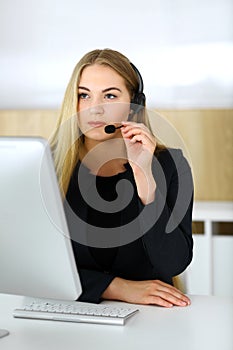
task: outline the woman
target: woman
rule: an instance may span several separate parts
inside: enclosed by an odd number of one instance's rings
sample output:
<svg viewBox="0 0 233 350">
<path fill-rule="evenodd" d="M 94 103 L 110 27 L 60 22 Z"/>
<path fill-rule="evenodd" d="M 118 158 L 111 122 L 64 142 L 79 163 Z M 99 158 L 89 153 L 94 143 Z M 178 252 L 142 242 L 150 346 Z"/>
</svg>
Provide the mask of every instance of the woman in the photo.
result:
<svg viewBox="0 0 233 350">
<path fill-rule="evenodd" d="M 191 227 L 192 215 L 192 178 L 189 166 L 180 150 L 168 149 L 158 144 L 152 132 L 144 106 L 145 102 L 142 79 L 136 67 L 122 54 L 113 50 L 105 49 L 88 52 L 76 65 L 65 94 L 57 129 L 52 140 L 52 146 L 57 174 L 64 197 L 64 204 L 73 244 L 74 252 L 83 290 L 79 300 L 97 303 L 104 299 L 119 300 L 131 303 L 160 305 L 166 307 L 190 305 L 190 299 L 172 285 L 172 277 L 182 272 L 192 260 L 192 248 L 193 244 Z M 106 132 L 106 128 L 109 124 L 114 126 L 111 133 Z"/>
</svg>

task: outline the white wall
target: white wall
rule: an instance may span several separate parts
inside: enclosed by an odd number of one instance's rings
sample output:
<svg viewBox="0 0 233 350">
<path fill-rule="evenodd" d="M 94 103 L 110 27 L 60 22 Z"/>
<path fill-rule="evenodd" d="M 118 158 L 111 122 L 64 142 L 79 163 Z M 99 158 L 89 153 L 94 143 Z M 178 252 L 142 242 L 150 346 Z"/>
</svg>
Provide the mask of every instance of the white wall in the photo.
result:
<svg viewBox="0 0 233 350">
<path fill-rule="evenodd" d="M 92 49 L 108 47 L 116 49 L 126 54 L 139 69 L 144 79 L 145 91 L 149 106 L 166 107 L 233 107 L 233 0 L 119 0 L 115 1 L 99 0 L 82 1 L 78 0 L 1 0 L 0 5 L 0 108 L 59 108 L 64 91 L 74 66 L 83 54 Z"/>
</svg>

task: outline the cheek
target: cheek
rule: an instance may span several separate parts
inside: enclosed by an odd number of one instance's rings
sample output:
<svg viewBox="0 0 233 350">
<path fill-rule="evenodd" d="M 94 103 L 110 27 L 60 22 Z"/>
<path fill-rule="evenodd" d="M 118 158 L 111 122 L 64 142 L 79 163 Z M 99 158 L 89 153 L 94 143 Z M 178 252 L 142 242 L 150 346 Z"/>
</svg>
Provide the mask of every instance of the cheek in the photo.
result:
<svg viewBox="0 0 233 350">
<path fill-rule="evenodd" d="M 85 110 L 81 111 L 79 108 L 79 111 L 77 115 L 78 123 L 78 125 L 81 131 L 84 132 L 87 128 L 88 117 L 89 113 Z"/>
<path fill-rule="evenodd" d="M 89 108 L 88 100 L 85 100 L 80 98 L 78 102 L 77 109 L 79 111 L 81 111 Z"/>
<path fill-rule="evenodd" d="M 105 106 L 105 114 L 107 118 L 107 120 L 116 122 L 120 122 L 127 119 L 130 112 L 130 104 L 128 103 L 116 103 L 112 104 Z"/>
</svg>

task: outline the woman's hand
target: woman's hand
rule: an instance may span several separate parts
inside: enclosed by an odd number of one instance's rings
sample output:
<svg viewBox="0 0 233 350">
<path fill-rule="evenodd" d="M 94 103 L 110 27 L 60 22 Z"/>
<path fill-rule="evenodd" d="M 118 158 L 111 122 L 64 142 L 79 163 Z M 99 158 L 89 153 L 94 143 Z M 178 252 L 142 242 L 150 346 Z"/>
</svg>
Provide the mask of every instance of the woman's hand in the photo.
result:
<svg viewBox="0 0 233 350">
<path fill-rule="evenodd" d="M 138 167 L 146 171 L 151 170 L 151 164 L 153 156 L 156 146 L 156 142 L 155 138 L 151 133 L 147 127 L 142 123 L 130 122 L 124 121 L 122 123 L 123 127 L 121 129 L 122 135 L 126 145 L 128 159 L 132 168 Z"/>
<path fill-rule="evenodd" d="M 144 205 L 151 203 L 155 197 L 156 184 L 152 172 L 152 161 L 156 147 L 156 142 L 155 138 L 144 124 L 140 123 L 130 122 L 122 122 L 123 127 L 121 129 L 122 135 L 125 142 L 127 153 L 128 160 L 130 164 L 133 171 L 136 184 L 137 188 L 138 195 Z"/>
<path fill-rule="evenodd" d="M 121 300 L 129 303 L 140 304 L 146 304 L 157 305 L 165 307 L 180 306 L 186 306 L 191 304 L 190 299 L 180 291 L 174 287 L 170 285 L 159 280 L 137 281 L 124 280 L 124 279 L 116 277 L 111 283 L 102 295 L 104 299 Z"/>
</svg>

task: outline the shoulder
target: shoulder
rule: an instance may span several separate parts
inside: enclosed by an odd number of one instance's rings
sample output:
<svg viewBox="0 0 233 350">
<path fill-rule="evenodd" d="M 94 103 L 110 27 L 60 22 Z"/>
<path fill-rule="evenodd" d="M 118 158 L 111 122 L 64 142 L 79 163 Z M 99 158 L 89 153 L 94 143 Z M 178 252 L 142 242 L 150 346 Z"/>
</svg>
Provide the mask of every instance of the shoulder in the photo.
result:
<svg viewBox="0 0 233 350">
<path fill-rule="evenodd" d="M 160 150 L 154 155 L 156 159 L 161 165 L 161 166 L 166 168 L 167 167 L 172 168 L 170 167 L 175 167 L 175 168 L 185 159 L 183 153 L 181 149 L 171 148 L 165 148 Z"/>
<path fill-rule="evenodd" d="M 167 180 L 171 179 L 174 176 L 180 176 L 186 174 L 184 173 L 191 175 L 191 168 L 181 149 L 173 148 L 165 148 L 161 150 L 154 155 L 153 168 L 153 172 L 157 172 L 156 168 L 160 167 Z"/>
</svg>

